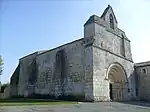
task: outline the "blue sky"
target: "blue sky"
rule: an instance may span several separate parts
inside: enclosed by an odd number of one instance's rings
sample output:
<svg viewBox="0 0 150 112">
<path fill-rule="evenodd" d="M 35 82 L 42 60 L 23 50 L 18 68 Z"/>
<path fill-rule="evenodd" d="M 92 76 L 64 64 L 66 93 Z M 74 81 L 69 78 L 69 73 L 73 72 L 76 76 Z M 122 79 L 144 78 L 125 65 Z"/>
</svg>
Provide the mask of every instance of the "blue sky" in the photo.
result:
<svg viewBox="0 0 150 112">
<path fill-rule="evenodd" d="M 150 45 L 149 43 L 150 39 L 149 27 L 150 25 L 150 0 L 71 0 L 38 0 L 34 0 L 30 1 L 26 0 L 1 0 L 0 3 L 0 53 L 3 57 L 4 61 L 4 70 L 1 79 L 3 83 L 8 82 L 17 65 L 18 65 L 19 58 L 24 56 L 35 51 L 42 50 L 50 49 L 66 43 L 83 37 L 83 25 L 86 21 L 91 15 L 95 14 L 100 16 L 109 3 L 112 6 L 118 21 L 119 28 L 125 31 L 127 36 L 131 41 L 131 46 L 132 54 L 134 62 L 150 61 L 150 52 L 148 52 Z"/>
</svg>

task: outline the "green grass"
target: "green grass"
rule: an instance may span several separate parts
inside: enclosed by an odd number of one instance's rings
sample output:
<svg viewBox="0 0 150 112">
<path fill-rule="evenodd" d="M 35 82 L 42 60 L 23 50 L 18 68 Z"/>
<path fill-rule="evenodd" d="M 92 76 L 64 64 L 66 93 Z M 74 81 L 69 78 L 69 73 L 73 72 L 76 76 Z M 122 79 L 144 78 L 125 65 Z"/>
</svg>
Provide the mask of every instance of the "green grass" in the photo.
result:
<svg viewBox="0 0 150 112">
<path fill-rule="evenodd" d="M 0 106 L 25 106 L 40 105 L 62 105 L 66 104 L 64 105 L 69 104 L 67 105 L 72 104 L 77 104 L 78 102 L 64 101 L 53 101 L 43 100 L 39 100 L 25 99 L 19 99 L 21 100 L 18 99 L 16 100 L 0 100 Z"/>
</svg>

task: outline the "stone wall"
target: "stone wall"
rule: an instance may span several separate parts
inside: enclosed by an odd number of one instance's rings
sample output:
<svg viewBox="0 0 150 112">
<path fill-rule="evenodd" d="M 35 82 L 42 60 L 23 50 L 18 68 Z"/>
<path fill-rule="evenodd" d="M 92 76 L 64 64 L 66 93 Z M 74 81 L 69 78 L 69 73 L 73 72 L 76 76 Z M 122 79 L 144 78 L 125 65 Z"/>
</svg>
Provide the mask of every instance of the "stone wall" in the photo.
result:
<svg viewBox="0 0 150 112">
<path fill-rule="evenodd" d="M 146 62 L 142 63 L 139 63 L 135 64 L 135 68 L 136 82 L 137 87 L 136 85 L 136 91 L 137 99 L 139 100 L 150 101 L 150 88 L 149 90 L 150 86 L 150 62 Z"/>
<path fill-rule="evenodd" d="M 130 42 L 127 40 L 125 40 L 125 57 L 121 55 L 120 50 L 121 52 L 121 39 L 120 35 L 116 35 L 112 33 L 114 32 L 107 31 L 107 29 L 99 25 L 100 26 L 96 25 L 96 29 L 95 29 L 97 33 L 96 34 L 93 38 L 95 38 L 95 41 L 93 47 L 93 71 L 94 92 L 95 100 L 101 100 L 106 101 L 104 100 L 109 100 L 109 82 L 106 80 L 105 79 L 107 70 L 110 65 L 111 64 L 116 63 L 116 62 L 122 65 L 126 73 L 128 79 L 128 83 L 129 87 L 126 90 L 130 89 L 130 93 L 127 92 L 126 100 L 127 98 L 127 100 L 131 98 L 135 97 L 134 81 L 133 70 L 133 65 L 131 53 L 130 48 Z"/>
<path fill-rule="evenodd" d="M 95 52 L 93 56 L 93 80 L 94 84 L 93 84 L 95 100 L 100 100 L 104 101 L 109 100 L 109 84 L 108 80 L 105 80 L 108 67 L 110 66 L 110 64 L 116 63 L 116 62 L 122 65 L 126 73 L 128 80 L 128 86 L 130 87 L 126 88 L 126 90 L 130 89 L 130 92 L 126 94 L 127 96 L 126 95 L 126 100 L 130 99 L 134 97 L 135 97 L 134 81 L 133 72 L 133 63 L 125 60 L 125 59 L 118 57 L 108 52 L 100 50 L 101 49 L 95 48 L 94 47 L 93 52 Z"/>
<path fill-rule="evenodd" d="M 123 31 L 116 27 L 114 28 L 116 29 L 111 29 L 106 21 L 104 21 L 99 17 L 95 15 L 94 15 L 89 18 L 89 20 L 85 23 L 84 28 L 84 37 L 88 40 L 94 40 L 94 42 L 92 46 L 92 50 L 93 54 L 92 59 L 93 67 L 92 65 L 93 75 L 93 100 L 98 101 L 108 101 L 109 99 L 109 84 L 108 80 L 105 80 L 107 70 L 111 63 L 112 64 L 118 62 L 124 69 L 128 79 L 128 83 L 126 89 L 127 93 L 125 97 L 126 97 L 126 100 L 128 100 L 135 97 L 135 87 L 134 83 L 133 66 L 132 56 L 131 52 L 130 43 L 129 39 L 128 39 Z M 122 53 L 123 49 L 124 51 L 124 56 Z M 123 42 L 123 46 L 122 44 Z M 124 46 L 124 50 L 123 48 Z"/>
<path fill-rule="evenodd" d="M 84 79 L 84 85 L 85 99 L 87 101 L 94 101 L 93 85 L 93 62 L 92 64 L 93 60 L 93 52 L 92 54 L 93 50 L 92 46 L 85 46 L 84 53 L 84 68 L 85 72 L 84 70 L 85 78 L 84 76 L 85 81 Z"/>
<path fill-rule="evenodd" d="M 93 53 L 92 55 L 93 49 L 92 51 L 91 41 L 93 42 L 92 40 L 80 39 L 79 40 L 69 43 L 51 50 L 48 50 L 44 52 L 36 52 L 32 54 L 28 55 L 24 57 L 19 60 L 19 64 L 11 78 L 11 83 L 10 90 L 11 96 L 22 96 L 27 97 L 35 95 L 46 95 L 53 96 L 57 97 L 63 95 L 79 96 L 86 99 L 86 100 L 91 101 L 93 100 L 93 70 L 92 59 Z"/>
<path fill-rule="evenodd" d="M 74 42 L 70 44 L 64 45 L 60 47 L 47 51 L 38 55 L 36 59 L 37 64 L 38 68 L 38 72 L 37 81 L 35 87 L 35 94 L 48 95 L 53 95 L 57 97 L 57 96 L 64 95 L 84 95 L 84 71 L 83 64 L 84 59 L 83 54 L 84 49 L 82 43 L 83 38 L 79 40 Z"/>
<path fill-rule="evenodd" d="M 20 65 L 19 63 L 16 69 L 11 77 L 10 82 L 10 96 L 17 96 L 18 94 L 18 85 L 19 81 L 20 69 Z"/>
<path fill-rule="evenodd" d="M 34 85 L 36 81 L 36 80 L 37 79 L 32 77 L 36 77 L 37 74 L 35 69 L 36 65 L 35 67 L 36 64 L 35 63 L 37 54 L 39 53 L 36 52 L 32 54 L 24 57 L 19 60 L 20 66 L 19 78 L 18 89 L 18 95 L 21 96 L 28 97 L 28 96 L 33 94 L 34 92 Z"/>
</svg>

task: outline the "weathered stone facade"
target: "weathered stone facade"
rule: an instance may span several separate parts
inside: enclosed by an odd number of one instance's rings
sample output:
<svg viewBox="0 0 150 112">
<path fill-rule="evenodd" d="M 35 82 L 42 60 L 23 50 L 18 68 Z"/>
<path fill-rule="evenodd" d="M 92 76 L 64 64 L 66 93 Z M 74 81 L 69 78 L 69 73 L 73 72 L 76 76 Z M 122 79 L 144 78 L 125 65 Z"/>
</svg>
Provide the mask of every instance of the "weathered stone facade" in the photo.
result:
<svg viewBox="0 0 150 112">
<path fill-rule="evenodd" d="M 150 101 L 150 61 L 146 62 L 136 63 L 134 67 L 135 67 L 136 84 L 136 95 L 138 100 Z"/>
<path fill-rule="evenodd" d="M 132 58 L 131 50 L 130 45 L 130 40 L 126 37 L 125 32 L 119 29 L 117 25 L 117 21 L 111 6 L 108 5 L 101 17 L 94 15 L 92 15 L 84 25 L 84 38 L 75 41 L 50 50 L 36 52 L 30 55 L 24 57 L 19 60 L 19 64 L 16 70 L 12 76 L 11 81 L 10 92 L 12 96 L 18 95 L 26 97 L 34 95 L 34 94 L 47 95 L 58 97 L 62 95 L 66 95 L 83 96 L 85 101 L 97 101 L 124 100 L 130 100 L 135 97 L 135 78 L 133 74 L 134 70 L 134 66 Z"/>
</svg>

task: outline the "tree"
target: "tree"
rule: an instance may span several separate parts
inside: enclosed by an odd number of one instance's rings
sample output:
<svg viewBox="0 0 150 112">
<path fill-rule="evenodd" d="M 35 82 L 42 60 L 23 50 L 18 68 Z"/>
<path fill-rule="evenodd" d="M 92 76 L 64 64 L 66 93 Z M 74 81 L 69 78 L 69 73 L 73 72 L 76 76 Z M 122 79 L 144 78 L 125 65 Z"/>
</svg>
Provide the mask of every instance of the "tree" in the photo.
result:
<svg viewBox="0 0 150 112">
<path fill-rule="evenodd" d="M 3 68 L 2 65 L 3 67 L 3 62 L 1 54 L 0 56 L 0 75 L 2 75 Z"/>
<path fill-rule="evenodd" d="M 0 92 L 3 93 L 6 87 L 7 88 L 9 85 L 9 83 L 5 83 L 1 85 L 1 91 Z"/>
</svg>

